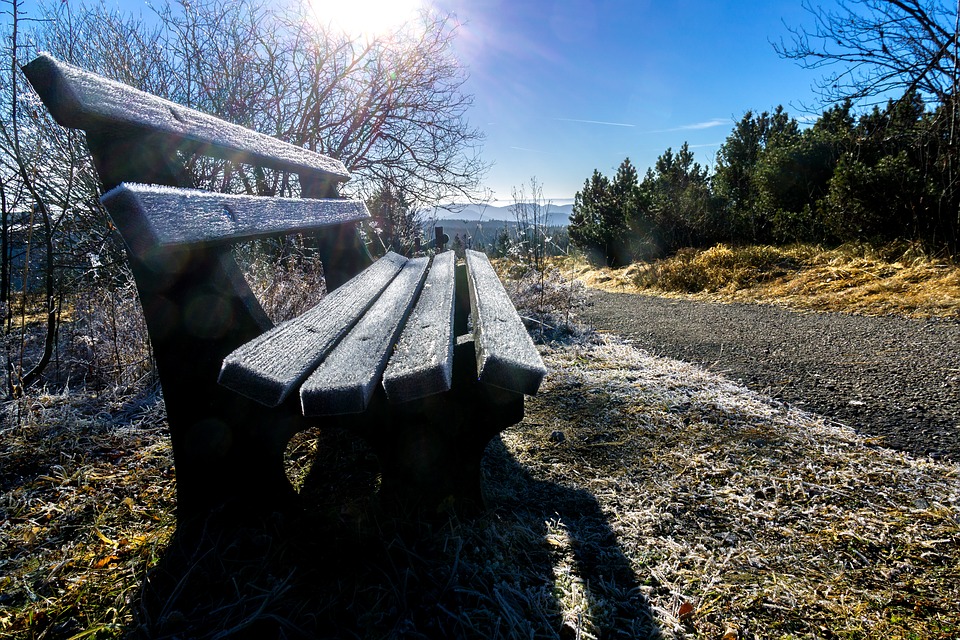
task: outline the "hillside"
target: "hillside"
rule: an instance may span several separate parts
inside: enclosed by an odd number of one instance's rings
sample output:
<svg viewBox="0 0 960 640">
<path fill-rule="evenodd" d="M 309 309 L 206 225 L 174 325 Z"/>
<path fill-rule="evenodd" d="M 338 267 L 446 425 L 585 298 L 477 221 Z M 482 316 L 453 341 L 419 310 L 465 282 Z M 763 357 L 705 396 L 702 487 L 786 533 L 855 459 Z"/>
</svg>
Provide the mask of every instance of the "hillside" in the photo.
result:
<svg viewBox="0 0 960 640">
<path fill-rule="evenodd" d="M 436 208 L 422 211 L 421 214 L 424 220 L 435 220 L 444 222 L 451 220 L 480 223 L 488 223 L 494 221 L 503 221 L 516 222 L 517 218 L 513 205 L 498 206 L 492 205 L 463 204 L 465 205 L 452 205 L 448 208 Z M 548 204 L 544 206 L 546 214 L 545 226 L 568 226 L 573 207 L 572 203 L 560 205 Z"/>
</svg>

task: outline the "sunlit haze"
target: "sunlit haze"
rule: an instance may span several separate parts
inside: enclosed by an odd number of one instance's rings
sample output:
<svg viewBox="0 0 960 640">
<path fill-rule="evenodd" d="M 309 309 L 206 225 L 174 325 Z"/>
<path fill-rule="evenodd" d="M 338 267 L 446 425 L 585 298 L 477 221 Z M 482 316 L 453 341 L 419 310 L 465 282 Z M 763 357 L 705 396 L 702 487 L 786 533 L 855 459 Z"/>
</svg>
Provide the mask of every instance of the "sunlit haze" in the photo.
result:
<svg viewBox="0 0 960 640">
<path fill-rule="evenodd" d="M 411 18 L 422 4 L 422 0 L 306 0 L 307 4 L 315 15 L 319 24 L 341 30 L 353 37 L 375 38 L 402 25 Z"/>
</svg>

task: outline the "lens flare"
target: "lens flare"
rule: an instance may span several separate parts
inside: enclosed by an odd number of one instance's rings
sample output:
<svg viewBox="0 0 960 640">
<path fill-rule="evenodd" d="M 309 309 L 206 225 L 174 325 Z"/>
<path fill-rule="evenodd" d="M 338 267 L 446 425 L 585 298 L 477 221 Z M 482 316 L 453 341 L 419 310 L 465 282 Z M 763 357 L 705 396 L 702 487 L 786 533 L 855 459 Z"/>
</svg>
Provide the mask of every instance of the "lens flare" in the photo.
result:
<svg viewBox="0 0 960 640">
<path fill-rule="evenodd" d="M 417 12 L 423 5 L 423 0 L 306 0 L 307 5 L 320 25 L 327 26 L 340 30 L 353 37 L 375 38 L 388 33 L 402 26 L 416 16 Z"/>
</svg>

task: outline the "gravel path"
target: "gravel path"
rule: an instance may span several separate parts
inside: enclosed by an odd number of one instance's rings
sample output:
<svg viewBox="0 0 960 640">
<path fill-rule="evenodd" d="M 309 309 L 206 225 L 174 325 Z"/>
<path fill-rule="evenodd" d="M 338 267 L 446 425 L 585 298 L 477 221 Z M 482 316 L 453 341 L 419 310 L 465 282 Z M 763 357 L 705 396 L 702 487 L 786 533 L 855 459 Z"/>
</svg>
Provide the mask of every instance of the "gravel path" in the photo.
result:
<svg viewBox="0 0 960 640">
<path fill-rule="evenodd" d="M 649 352 L 705 366 L 784 402 L 825 415 L 866 435 L 883 437 L 883 444 L 919 455 L 960 461 L 960 321 L 916 320 L 894 317 L 869 317 L 831 313 L 800 313 L 773 306 L 744 304 L 719 304 L 589 290 L 584 319 L 598 330 L 616 333 Z"/>
</svg>

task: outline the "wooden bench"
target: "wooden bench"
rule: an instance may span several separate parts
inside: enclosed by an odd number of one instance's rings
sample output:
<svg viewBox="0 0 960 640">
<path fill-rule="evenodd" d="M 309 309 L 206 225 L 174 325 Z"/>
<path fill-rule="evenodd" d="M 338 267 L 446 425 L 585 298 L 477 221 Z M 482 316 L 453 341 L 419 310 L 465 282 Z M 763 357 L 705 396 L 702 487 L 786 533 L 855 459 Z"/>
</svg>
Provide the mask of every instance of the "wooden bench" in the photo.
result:
<svg viewBox="0 0 960 640">
<path fill-rule="evenodd" d="M 383 493 L 432 508 L 443 504 L 480 503 L 480 459 L 492 436 L 522 419 L 524 394 L 535 394 L 546 369 L 485 255 L 471 251 L 459 266 L 452 251 L 410 259 L 391 253 L 374 262 L 366 253 L 356 223 L 370 216 L 362 202 L 338 198 L 338 185 L 350 178 L 341 162 L 240 127 L 87 72 L 42 54 L 22 69 L 58 124 L 83 130 L 104 190 L 103 202 L 124 241 L 141 300 L 163 390 L 173 446 L 179 522 L 204 516 L 219 505 L 233 504 L 249 510 L 271 509 L 296 499 L 283 467 L 284 450 L 294 433 L 316 424 L 354 428 L 368 441 L 380 460 Z M 286 234 L 308 234 L 322 259 L 329 292 L 315 308 L 274 328 L 244 279 L 230 246 L 238 241 Z M 298 178 L 301 198 L 220 194 L 191 188 L 185 161 L 198 154 L 280 171 Z"/>
</svg>

